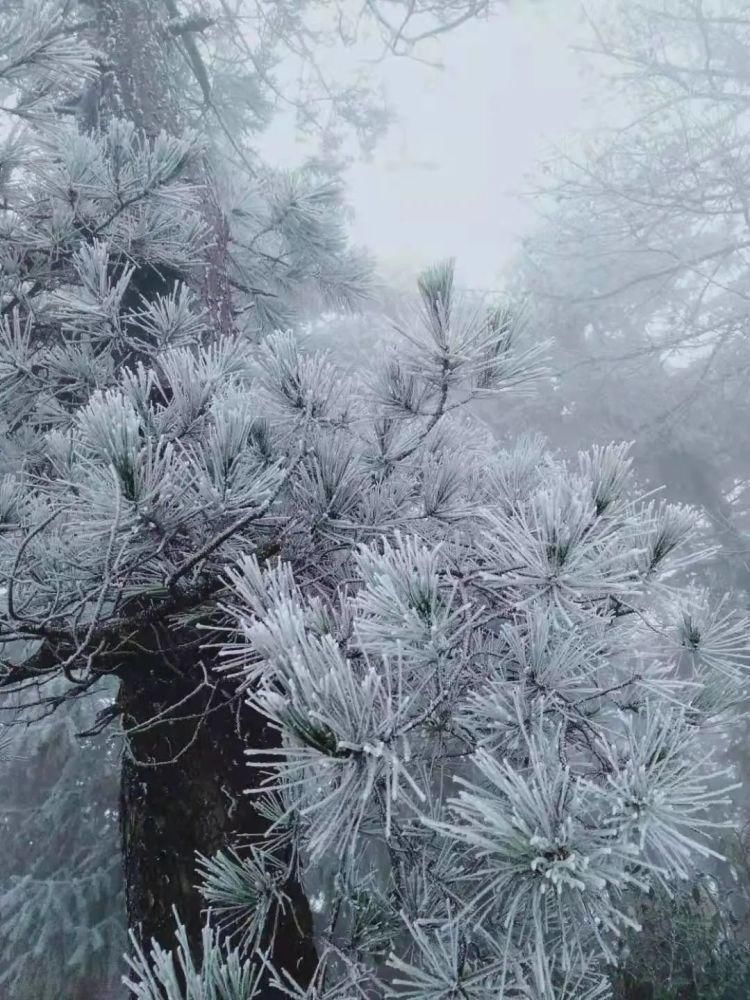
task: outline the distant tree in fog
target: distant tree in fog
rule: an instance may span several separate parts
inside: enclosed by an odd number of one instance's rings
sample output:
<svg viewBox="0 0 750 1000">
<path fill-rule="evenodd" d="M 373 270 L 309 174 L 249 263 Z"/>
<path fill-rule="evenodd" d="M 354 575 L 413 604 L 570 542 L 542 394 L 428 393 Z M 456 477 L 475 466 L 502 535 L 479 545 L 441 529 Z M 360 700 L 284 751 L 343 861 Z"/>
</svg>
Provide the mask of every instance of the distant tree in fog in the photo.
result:
<svg viewBox="0 0 750 1000">
<path fill-rule="evenodd" d="M 556 443 L 574 444 L 587 429 L 601 440 L 634 439 L 639 467 L 656 484 L 666 482 L 674 496 L 704 507 L 722 544 L 723 584 L 750 590 L 750 439 L 744 430 L 750 420 L 747 386 L 750 375 L 750 214 L 750 75 L 750 13 L 740 0 L 625 1 L 592 6 L 588 61 L 598 75 L 601 115 L 596 125 L 546 165 L 547 183 L 535 202 L 544 207 L 544 222 L 528 242 L 517 273 L 517 284 L 534 300 L 538 322 L 555 336 L 557 380 L 554 393 L 541 400 L 537 416 Z"/>
</svg>

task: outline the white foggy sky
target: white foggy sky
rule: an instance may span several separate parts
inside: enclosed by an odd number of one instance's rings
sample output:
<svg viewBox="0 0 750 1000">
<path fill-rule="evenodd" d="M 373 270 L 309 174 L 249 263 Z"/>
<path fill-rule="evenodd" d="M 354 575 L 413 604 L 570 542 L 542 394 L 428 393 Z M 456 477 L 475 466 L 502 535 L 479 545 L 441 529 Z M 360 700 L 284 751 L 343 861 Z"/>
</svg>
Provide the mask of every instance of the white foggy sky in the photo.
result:
<svg viewBox="0 0 750 1000">
<path fill-rule="evenodd" d="M 568 43 L 576 23 L 571 11 L 577 4 L 550 0 L 545 16 L 527 6 L 499 13 L 492 21 L 474 23 L 444 42 L 444 72 L 401 61 L 388 67 L 388 87 L 401 119 L 379 145 L 372 164 L 357 164 L 350 172 L 349 196 L 357 214 L 352 235 L 383 258 L 411 261 L 417 266 L 454 254 L 462 283 L 477 287 L 495 287 L 500 269 L 529 220 L 529 213 L 513 196 L 544 149 L 546 138 L 560 139 L 578 117 L 584 93 Z M 419 168 L 425 162 L 434 164 L 435 169 Z"/>
<path fill-rule="evenodd" d="M 547 0 L 542 5 L 525 0 L 485 21 L 470 23 L 446 37 L 440 47 L 421 50 L 427 58 L 438 53 L 446 68 L 441 72 L 411 60 L 391 58 L 372 70 L 385 83 L 390 101 L 400 118 L 378 145 L 372 163 L 355 163 L 348 175 L 348 200 L 357 214 L 351 230 L 354 240 L 376 253 L 390 277 L 401 276 L 409 285 L 415 270 L 437 259 L 455 255 L 462 285 L 493 289 L 519 235 L 530 223 L 530 212 L 513 197 L 549 140 L 560 140 L 581 116 L 585 89 L 568 45 L 579 23 L 577 0 Z M 273 133 L 264 146 L 278 159 L 289 157 L 289 144 Z"/>
</svg>

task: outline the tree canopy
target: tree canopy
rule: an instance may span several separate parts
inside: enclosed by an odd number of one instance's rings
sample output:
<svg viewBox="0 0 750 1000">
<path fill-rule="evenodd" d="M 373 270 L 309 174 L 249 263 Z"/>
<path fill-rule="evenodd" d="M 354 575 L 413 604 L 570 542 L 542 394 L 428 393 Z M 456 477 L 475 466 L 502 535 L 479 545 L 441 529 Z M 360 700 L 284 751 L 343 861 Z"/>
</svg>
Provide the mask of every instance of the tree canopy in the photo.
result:
<svg viewBox="0 0 750 1000">
<path fill-rule="evenodd" d="M 696 513 L 638 489 L 627 447 L 613 443 L 558 460 L 533 436 L 501 449 L 466 410 L 477 397 L 528 390 L 540 382 L 542 347 L 511 310 L 461 296 L 450 260 L 420 276 L 417 305 L 397 322 L 397 340 L 362 370 L 341 371 L 332 357 L 306 350 L 293 328 L 310 296 L 351 307 L 367 292 L 367 263 L 347 245 L 340 189 L 319 161 L 282 173 L 249 158 L 254 121 L 230 127 L 205 93 L 224 56 L 202 33 L 263 15 L 263 5 L 176 10 L 170 2 L 11 4 L 0 73 L 17 126 L 3 139 L 1 186 L 0 479 L 1 683 L 22 715 L 57 710 L 113 682 L 119 691 L 92 728 L 114 726 L 123 748 L 119 807 L 131 951 L 128 990 L 140 1000 L 250 1000 L 253 996 L 603 998 L 639 893 L 689 875 L 696 860 L 712 857 L 711 832 L 725 822 L 736 785 L 719 752 L 745 683 L 747 620 L 685 577 L 704 556 Z M 482 3 L 365 5 L 363 9 L 396 51 L 484 11 Z M 343 5 L 280 5 L 270 36 L 286 44 L 311 37 L 304 15 L 344 13 Z M 221 159 L 232 154 L 245 168 L 234 186 Z"/>
</svg>

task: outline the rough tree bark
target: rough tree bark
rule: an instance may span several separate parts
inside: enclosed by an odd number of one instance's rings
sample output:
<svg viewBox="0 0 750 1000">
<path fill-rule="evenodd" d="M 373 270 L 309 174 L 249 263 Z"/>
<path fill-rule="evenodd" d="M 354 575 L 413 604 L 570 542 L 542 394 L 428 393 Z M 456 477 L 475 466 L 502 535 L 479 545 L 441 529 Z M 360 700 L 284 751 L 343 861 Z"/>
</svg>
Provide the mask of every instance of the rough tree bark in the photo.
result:
<svg viewBox="0 0 750 1000">
<path fill-rule="evenodd" d="M 263 773 L 248 767 L 244 752 L 251 740 L 255 748 L 278 746 L 278 735 L 236 695 L 235 691 L 211 672 L 211 662 L 202 663 L 194 643 L 184 652 L 175 650 L 175 633 L 154 633 L 154 646 L 161 647 L 164 639 L 172 639 L 166 646 L 132 660 L 122 668 L 119 701 L 128 738 L 123 764 L 121 791 L 121 819 L 128 920 L 137 937 L 144 942 L 154 938 L 164 944 L 173 942 L 175 926 L 173 907 L 178 911 L 191 943 L 199 943 L 203 921 L 201 897 L 195 890 L 195 853 L 211 856 L 223 848 L 236 846 L 238 835 L 262 834 L 267 823 L 254 810 L 253 797 L 243 792 L 260 781 Z M 310 910 L 300 885 L 292 879 L 285 887 L 293 905 L 280 915 L 273 957 L 300 982 L 310 981 L 316 962 Z"/>
</svg>

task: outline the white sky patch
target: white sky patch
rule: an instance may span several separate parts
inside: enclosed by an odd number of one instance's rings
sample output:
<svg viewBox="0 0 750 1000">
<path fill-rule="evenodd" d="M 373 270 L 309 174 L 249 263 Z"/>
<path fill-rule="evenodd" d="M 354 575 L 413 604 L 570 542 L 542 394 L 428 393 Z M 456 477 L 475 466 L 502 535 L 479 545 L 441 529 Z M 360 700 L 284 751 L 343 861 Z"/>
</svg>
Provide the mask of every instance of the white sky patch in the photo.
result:
<svg viewBox="0 0 750 1000">
<path fill-rule="evenodd" d="M 490 20 L 470 23 L 419 53 L 429 59 L 439 58 L 445 65 L 443 72 L 412 60 L 391 58 L 373 67 L 400 119 L 378 146 L 371 162 L 353 164 L 348 175 L 348 199 L 357 214 L 352 227 L 353 240 L 376 253 L 390 279 L 410 285 L 417 269 L 446 256 L 456 256 L 458 277 L 464 286 L 490 289 L 499 286 L 501 271 L 533 217 L 530 208 L 521 204 L 515 195 L 550 142 L 562 141 L 582 117 L 586 89 L 569 43 L 580 26 L 576 4 L 560 0 L 537 6 L 528 2 L 498 11 Z M 292 164 L 304 154 L 304 148 L 294 143 L 289 123 L 279 122 L 264 139 L 263 150 L 272 162 Z"/>
</svg>

